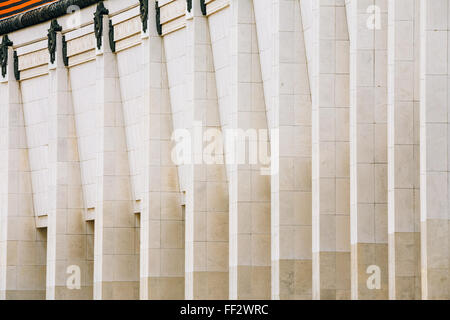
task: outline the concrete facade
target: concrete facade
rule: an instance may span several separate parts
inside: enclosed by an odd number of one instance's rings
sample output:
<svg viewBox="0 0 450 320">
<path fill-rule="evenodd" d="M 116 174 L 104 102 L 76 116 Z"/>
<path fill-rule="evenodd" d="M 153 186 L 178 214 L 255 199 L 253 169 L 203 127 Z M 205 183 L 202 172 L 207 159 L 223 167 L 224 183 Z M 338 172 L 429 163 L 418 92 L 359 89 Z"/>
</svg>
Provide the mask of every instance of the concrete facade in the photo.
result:
<svg viewBox="0 0 450 320">
<path fill-rule="evenodd" d="M 55 32 L 56 50 L 53 62 L 46 42 L 50 21 L 8 33 L 11 43 L 3 47 L 7 57 L 0 83 L 0 299 L 151 299 L 450 299 L 450 156 L 449 125 L 450 0 L 192 0 L 190 9 L 186 0 L 148 0 L 148 16 L 137 0 L 107 0 L 101 22 L 102 32 L 97 39 L 94 18 L 96 4 L 56 19 L 63 30 Z"/>
</svg>

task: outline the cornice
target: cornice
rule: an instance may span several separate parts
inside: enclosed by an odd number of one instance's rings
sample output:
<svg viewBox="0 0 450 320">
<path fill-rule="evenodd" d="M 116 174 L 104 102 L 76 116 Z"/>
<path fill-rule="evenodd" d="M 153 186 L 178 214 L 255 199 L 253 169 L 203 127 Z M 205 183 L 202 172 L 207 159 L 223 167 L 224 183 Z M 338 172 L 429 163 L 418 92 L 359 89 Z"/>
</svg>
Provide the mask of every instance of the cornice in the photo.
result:
<svg viewBox="0 0 450 320">
<path fill-rule="evenodd" d="M 0 35 L 7 34 L 30 26 L 54 19 L 67 14 L 67 9 L 71 6 L 77 6 L 81 9 L 99 2 L 99 0 L 60 0 L 48 5 L 31 10 L 0 21 Z"/>
</svg>

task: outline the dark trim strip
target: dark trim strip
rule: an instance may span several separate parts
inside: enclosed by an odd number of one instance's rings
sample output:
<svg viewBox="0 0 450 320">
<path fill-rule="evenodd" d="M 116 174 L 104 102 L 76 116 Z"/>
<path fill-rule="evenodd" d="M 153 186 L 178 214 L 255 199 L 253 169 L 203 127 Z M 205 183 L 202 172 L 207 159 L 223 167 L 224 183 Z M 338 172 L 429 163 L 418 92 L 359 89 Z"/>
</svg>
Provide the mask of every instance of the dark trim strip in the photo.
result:
<svg viewBox="0 0 450 320">
<path fill-rule="evenodd" d="M 99 2 L 99 0 L 59 0 L 59 1 L 25 12 L 13 16 L 0 21 L 0 35 L 6 34 L 37 24 L 54 19 L 67 14 L 68 7 L 75 5 L 81 9 Z"/>
<path fill-rule="evenodd" d="M 19 0 L 13 3 L 5 4 L 0 3 L 0 11 L 1 11 L 15 7 L 16 7 L 20 5 L 24 4 L 30 1 L 31 0 Z M 52 2 L 55 0 L 46 0 L 46 2 Z"/>
<path fill-rule="evenodd" d="M 6 10 L 9 9 L 20 6 L 23 4 L 26 4 L 27 2 L 31 2 L 34 0 L 19 0 L 13 3 L 4 4 L 0 3 L 0 11 Z M 46 0 L 38 2 L 44 2 L 51 3 L 49 2 L 54 2 L 57 0 Z M 23 8 L 19 8 L 16 10 L 20 10 Z M 35 0 L 34 2 L 36 2 Z M 6 3 L 5 1 L 4 3 Z M 25 10 L 24 8 L 23 10 Z"/>
<path fill-rule="evenodd" d="M 55 1 L 53 1 L 43 0 L 36 3 L 31 4 L 22 8 L 8 12 L 1 14 L 0 12 L 0 20 L 4 18 L 11 17 L 17 14 L 28 11 L 31 9 L 47 4 L 48 4 Z M 3 11 L 3 7 L 0 11 L 1 12 Z M 24 1 L 25 4 L 28 1 Z"/>
</svg>

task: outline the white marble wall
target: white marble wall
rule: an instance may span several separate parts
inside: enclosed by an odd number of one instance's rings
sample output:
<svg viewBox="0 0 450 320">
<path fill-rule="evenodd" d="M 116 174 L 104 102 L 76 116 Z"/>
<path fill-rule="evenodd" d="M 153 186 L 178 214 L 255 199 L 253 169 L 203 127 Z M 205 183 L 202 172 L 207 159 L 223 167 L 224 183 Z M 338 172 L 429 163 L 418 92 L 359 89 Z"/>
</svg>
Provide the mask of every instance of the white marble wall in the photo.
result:
<svg viewBox="0 0 450 320">
<path fill-rule="evenodd" d="M 346 1 L 350 40 L 350 176 L 352 267 L 352 298 L 387 298 L 387 283 L 388 279 L 387 262 L 387 123 L 387 1 L 366 0 L 366 1 L 350 0 Z M 381 290 L 370 290 L 367 285 L 367 271 L 370 266 L 374 266 L 381 276 Z"/>
<path fill-rule="evenodd" d="M 271 137 L 271 145 L 272 155 L 279 154 L 278 172 L 274 173 L 271 178 L 271 217 L 272 245 L 271 249 L 272 261 L 272 299 L 311 299 L 312 281 L 311 218 L 311 96 L 307 66 L 307 52 L 304 39 L 303 16 L 299 1 L 276 1 L 274 5 L 274 28 L 271 32 L 273 44 L 272 81 L 273 86 L 271 91 L 265 90 L 265 96 L 271 95 L 272 102 L 267 110 L 270 129 L 279 131 L 278 137 Z"/>
<path fill-rule="evenodd" d="M 389 260 L 389 295 L 391 299 L 416 299 L 420 297 L 420 195 L 419 184 L 420 148 L 419 115 L 420 93 L 419 87 L 420 81 L 420 19 L 420 1 L 389 1 L 388 11 L 389 15 L 388 68 L 388 169 L 389 193 L 388 204 Z"/>
<path fill-rule="evenodd" d="M 103 48 L 96 50 L 92 19 L 95 5 L 81 10 L 81 29 L 71 29 L 68 16 L 57 18 L 68 41 L 69 67 L 47 65 L 46 37 L 48 22 L 10 33 L 21 62 L 22 80 L 14 80 L 13 49 L 9 49 L 8 77 L 0 77 L 0 206 L 0 298 L 193 299 L 221 298 L 252 299 L 448 299 L 449 253 L 447 101 L 448 91 L 448 37 L 450 0 L 208 0 L 206 17 L 195 0 L 191 12 L 186 11 L 184 0 L 160 0 L 162 36 L 156 32 L 155 0 L 149 0 L 148 32 L 141 31 L 138 0 L 109 0 L 104 3 L 111 13 L 104 17 Z M 261 174 L 261 166 L 228 162 L 218 165 L 175 164 L 171 156 L 176 141 L 171 141 L 173 131 L 183 129 L 193 134 L 198 120 L 202 129 L 253 129 L 274 130 L 277 134 L 256 139 L 270 150 L 277 170 L 270 176 Z M 67 263 L 82 267 L 82 291 L 65 292 Z M 117 52 L 109 51 L 108 20 L 113 19 Z M 380 277 L 379 288 L 368 288 L 371 269 Z M 226 144 L 220 152 L 231 155 Z M 55 79 L 67 79 L 55 87 Z M 68 109 L 54 108 L 60 103 Z"/>
<path fill-rule="evenodd" d="M 94 62 L 89 62 L 72 67 L 69 71 L 71 88 L 73 104 L 75 116 L 75 123 L 78 140 L 78 147 L 80 159 L 81 176 L 85 206 L 86 210 L 93 210 L 95 208 L 96 196 L 95 175 L 96 177 L 96 157 L 97 141 L 95 137 L 96 123 L 95 100 L 95 66 Z"/>
<path fill-rule="evenodd" d="M 48 91 L 48 76 L 43 76 L 23 81 L 21 83 L 22 99 L 29 157 L 32 180 L 33 188 L 33 194 L 36 216 L 48 215 L 48 200 L 47 196 L 48 180 Z"/>
<path fill-rule="evenodd" d="M 0 91 L 2 95 L 0 100 L 1 120 L 1 184 L 0 249 L 0 299 L 45 299 L 46 252 L 47 248 L 46 230 L 38 229 L 33 204 L 33 193 L 25 127 L 24 114 L 20 87 L 20 83 L 15 79 L 13 65 L 9 63 L 5 77 L 0 78 Z M 8 47 L 7 52 L 9 61 L 13 60 L 13 47 Z"/>
<path fill-rule="evenodd" d="M 140 126 L 140 119 L 143 114 L 141 99 L 143 88 L 141 81 L 142 77 L 142 65 L 135 62 L 141 59 L 141 50 L 140 46 L 135 46 L 117 53 L 118 72 L 120 81 L 120 86 L 124 115 L 124 120 L 126 131 L 128 157 L 130 164 L 130 173 L 132 185 L 133 198 L 135 201 L 142 200 L 143 185 L 142 176 L 139 175 L 139 170 L 142 166 L 142 156 L 140 146 L 143 137 L 142 126 Z"/>
<path fill-rule="evenodd" d="M 449 119 L 449 84 L 448 80 L 449 72 L 449 46 L 450 0 L 441 0 L 434 2 L 421 1 L 421 73 L 420 120 L 420 175 L 421 211 L 421 261 L 422 299 L 449 299 L 450 242 L 449 231 L 449 191 L 448 187 L 449 153 L 448 123 Z"/>
<path fill-rule="evenodd" d="M 350 158 L 349 151 L 349 41 L 345 5 L 343 1 L 334 1 L 328 2 L 314 1 L 312 7 L 313 20 L 312 33 L 312 69 L 312 150 L 313 238 L 313 298 L 349 299 L 350 295 L 350 224 L 349 209 L 350 197 L 349 162 Z"/>
</svg>

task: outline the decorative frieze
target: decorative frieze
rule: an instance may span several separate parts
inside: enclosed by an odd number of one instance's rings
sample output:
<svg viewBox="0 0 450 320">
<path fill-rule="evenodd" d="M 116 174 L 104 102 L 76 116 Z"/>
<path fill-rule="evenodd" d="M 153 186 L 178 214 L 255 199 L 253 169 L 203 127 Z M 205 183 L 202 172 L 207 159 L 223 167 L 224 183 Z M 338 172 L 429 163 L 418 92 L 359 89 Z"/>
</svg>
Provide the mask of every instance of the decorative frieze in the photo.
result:
<svg viewBox="0 0 450 320">
<path fill-rule="evenodd" d="M 206 0 L 205 2 L 207 6 L 207 12 L 208 16 L 210 16 L 225 8 L 229 7 L 230 3 L 229 0 Z"/>
<path fill-rule="evenodd" d="M 68 57 L 71 57 L 78 54 L 95 49 L 95 40 L 94 36 L 90 33 L 72 40 L 67 41 L 67 53 Z"/>
<path fill-rule="evenodd" d="M 164 4 L 160 6 L 161 13 L 160 14 L 160 21 L 162 25 L 166 25 L 165 24 L 177 19 L 177 18 L 184 17 L 186 13 L 186 4 L 184 1 L 180 0 L 174 0 L 176 1 L 171 1 Z"/>
<path fill-rule="evenodd" d="M 53 299 L 91 298 L 102 299 L 311 299 L 369 299 L 388 298 L 449 299 L 448 263 L 449 259 L 448 171 L 448 92 L 447 11 L 429 1 L 410 0 L 407 5 L 391 0 L 381 13 L 382 29 L 366 28 L 366 8 L 356 0 L 339 1 L 322 6 L 315 1 L 273 0 L 193 0 L 125 1 L 113 0 L 83 9 L 79 28 L 64 28 L 67 16 L 0 37 L 0 93 L 0 126 L 4 137 L 0 195 L 8 208 L 0 227 L 8 228 L 0 258 L 0 299 L 35 297 Z M 184 130 L 195 135 L 200 127 L 207 133 L 246 133 L 249 141 L 244 156 L 250 163 L 256 150 L 273 165 L 270 178 L 257 164 L 236 163 L 226 146 L 215 145 L 215 160 L 228 162 L 208 165 L 208 152 L 189 150 L 192 159 L 201 152 L 203 162 L 175 165 L 170 153 L 181 145 L 171 140 L 172 134 Z M 65 287 L 66 265 L 80 266 L 84 296 Z M 29 290 L 2 289 L 7 281 L 14 286 L 39 278 L 39 284 Z M 38 259 L 29 266 L 29 255 Z"/>
<path fill-rule="evenodd" d="M 158 16 L 159 20 L 159 24 L 161 27 L 161 35 L 165 36 L 170 33 L 185 27 L 186 25 L 186 15 L 187 3 L 183 0 L 172 0 L 168 1 L 160 2 Z"/>
<path fill-rule="evenodd" d="M 91 50 L 89 51 L 83 52 L 76 55 L 70 57 L 69 66 L 70 67 L 76 66 L 80 64 L 87 63 L 87 62 L 95 60 L 95 50 Z"/>
<path fill-rule="evenodd" d="M 67 9 L 71 6 L 76 6 L 82 9 L 86 7 L 95 4 L 100 0 L 60 0 L 51 4 L 37 8 L 33 10 L 20 14 L 14 16 L 10 18 L 0 21 L 0 34 L 5 34 L 50 20 L 55 19 L 59 17 L 67 14 Z"/>
<path fill-rule="evenodd" d="M 137 16 L 114 25 L 114 34 L 115 52 L 118 52 L 127 48 L 137 45 L 141 43 L 141 30 L 142 26 L 140 17 Z"/>
<path fill-rule="evenodd" d="M 19 59 L 20 69 L 18 70 L 25 70 L 48 64 L 48 50 L 46 48 L 35 51 L 24 54 L 18 53 L 19 55 Z"/>
<path fill-rule="evenodd" d="M 140 34 L 141 30 L 141 23 L 139 17 L 135 17 L 116 24 L 114 26 L 114 38 L 116 42 L 125 38 L 132 36 L 136 34 Z"/>
</svg>

